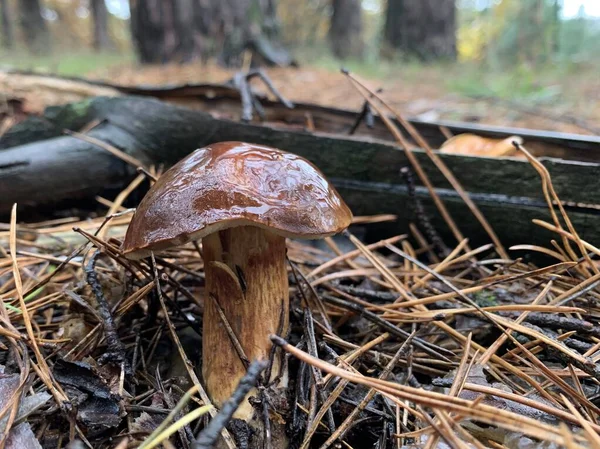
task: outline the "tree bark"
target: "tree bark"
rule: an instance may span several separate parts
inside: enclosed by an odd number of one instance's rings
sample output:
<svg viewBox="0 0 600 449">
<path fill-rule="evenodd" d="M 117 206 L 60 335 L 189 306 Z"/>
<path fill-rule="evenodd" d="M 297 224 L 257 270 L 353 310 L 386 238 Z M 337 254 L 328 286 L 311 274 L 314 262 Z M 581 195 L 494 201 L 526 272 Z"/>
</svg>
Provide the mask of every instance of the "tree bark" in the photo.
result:
<svg viewBox="0 0 600 449">
<path fill-rule="evenodd" d="M 393 232 L 402 233 L 414 218 L 405 212 L 415 204 L 398 172 L 398 167 L 409 165 L 405 153 L 390 143 L 260 126 L 215 118 L 206 113 L 140 97 L 94 98 L 68 106 L 49 108 L 43 118 L 34 117 L 18 125 L 22 135 L 13 146 L 2 146 L 7 134 L 14 134 L 13 128 L 0 140 L 0 216 L 4 221 L 15 201 L 22 213 L 25 205 L 35 206 L 36 215 L 45 210 L 45 217 L 56 217 L 58 212 L 72 207 L 77 198 L 88 200 L 75 203 L 86 209 L 94 208 L 94 194 L 112 198 L 136 176 L 135 168 L 93 144 L 75 137 L 61 135 L 63 129 L 77 129 L 95 120 L 102 123 L 86 134 L 111 144 L 139 159 L 146 165 L 163 163 L 168 167 L 199 147 L 221 141 L 247 141 L 287 150 L 310 160 L 330 178 L 355 215 L 390 213 L 399 214 Z M 501 160 L 439 154 L 452 172 L 466 174 L 461 181 L 464 187 L 482 207 L 482 211 L 506 244 L 528 243 L 542 245 L 549 237 L 528 224 L 534 218 L 550 219 L 537 176 L 531 176 L 531 166 L 525 161 L 507 159 Z M 543 158 L 542 163 L 549 170 L 558 194 L 565 202 L 600 204 L 600 189 L 589 188 L 597 184 L 599 162 L 582 163 Z M 571 217 L 582 238 L 589 241 L 600 240 L 599 216 L 586 208 L 573 206 Z M 415 150 L 415 155 L 435 186 L 447 186 L 445 179 L 423 151 Z M 444 221 L 431 205 L 427 190 L 417 185 L 416 190 L 437 230 L 447 229 Z M 475 242 L 485 243 L 487 239 L 476 220 L 462 220 L 463 232 Z M 459 217 L 470 213 L 460 198 L 443 189 L 452 214 Z M 586 136 L 589 146 L 584 153 L 597 152 L 600 144 L 596 138 Z M 36 133 L 35 118 L 38 126 L 55 125 L 55 129 Z M 524 136 L 529 143 L 542 141 L 532 135 Z M 573 151 L 587 141 L 573 141 Z M 452 127 L 454 135 L 469 130 Z M 570 143 L 555 135 L 558 145 Z M 516 180 L 507 184 L 506 179 Z"/>
<path fill-rule="evenodd" d="M 398 51 L 407 56 L 415 57 L 425 61 L 441 59 L 456 60 L 456 0 L 388 0 L 384 30 L 384 38 L 386 50 L 384 55 L 390 54 L 387 50 Z"/>
<path fill-rule="evenodd" d="M 0 13 L 1 17 L 2 37 L 2 47 L 6 49 L 12 49 L 14 46 L 14 35 L 12 18 L 12 14 L 8 0 L 0 0 Z"/>
<path fill-rule="evenodd" d="M 364 45 L 362 34 L 363 30 L 362 17 L 362 9 L 360 0 L 333 0 L 331 22 L 328 37 L 333 54 L 338 58 L 345 59 L 352 57 L 359 58 L 363 55 Z"/>
<path fill-rule="evenodd" d="M 105 0 L 91 0 L 91 7 L 93 27 L 93 46 L 96 51 L 100 51 L 110 49 L 112 45 L 109 33 L 109 18 L 108 11 L 106 7 Z"/>
<path fill-rule="evenodd" d="M 35 53 L 41 53 L 46 52 L 50 49 L 49 33 L 47 25 L 42 15 L 40 0 L 19 0 L 19 6 L 20 22 L 25 42 L 28 48 Z"/>
<path fill-rule="evenodd" d="M 265 56 L 264 61 L 272 64 L 285 65 L 290 58 L 280 58 L 281 49 L 274 45 L 277 40 L 277 25 L 275 4 L 273 0 L 175 0 L 168 2 L 157 0 L 131 0 L 131 29 L 135 46 L 141 61 L 145 63 L 185 62 L 190 60 L 217 57 L 221 63 L 227 66 L 241 66 L 244 51 L 249 48 L 253 53 Z"/>
</svg>

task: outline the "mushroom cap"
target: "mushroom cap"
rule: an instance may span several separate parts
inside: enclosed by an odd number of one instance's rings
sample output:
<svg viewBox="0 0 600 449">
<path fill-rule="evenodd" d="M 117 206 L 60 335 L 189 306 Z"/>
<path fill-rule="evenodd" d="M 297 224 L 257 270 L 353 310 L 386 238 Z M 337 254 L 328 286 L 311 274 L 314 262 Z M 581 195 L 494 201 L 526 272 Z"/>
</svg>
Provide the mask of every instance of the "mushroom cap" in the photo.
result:
<svg viewBox="0 0 600 449">
<path fill-rule="evenodd" d="M 352 214 L 335 189 L 312 163 L 296 155 L 269 147 L 239 142 L 220 142 L 197 150 L 166 171 L 151 188 L 139 205 L 128 228 L 122 247 L 124 253 L 128 258 L 136 259 L 147 256 L 152 251 L 180 245 L 224 229 L 247 225 L 261 227 L 285 237 L 309 239 L 318 239 L 341 232 L 351 224 Z"/>
</svg>

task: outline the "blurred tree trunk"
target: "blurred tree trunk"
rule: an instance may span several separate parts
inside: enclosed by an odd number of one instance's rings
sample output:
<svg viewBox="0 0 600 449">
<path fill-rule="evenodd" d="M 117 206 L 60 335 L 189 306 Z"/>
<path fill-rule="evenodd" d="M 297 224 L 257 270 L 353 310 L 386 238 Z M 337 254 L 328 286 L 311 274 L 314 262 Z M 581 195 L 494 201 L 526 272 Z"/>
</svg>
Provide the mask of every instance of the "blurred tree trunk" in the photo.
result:
<svg viewBox="0 0 600 449">
<path fill-rule="evenodd" d="M 14 47 L 15 43 L 13 28 L 12 18 L 12 14 L 7 0 L 0 0 L 0 13 L 2 21 L 2 47 L 8 50 Z"/>
<path fill-rule="evenodd" d="M 448 59 L 452 60 L 456 59 L 456 0 L 388 0 L 387 4 L 384 31 L 384 39 L 386 50 L 383 55 L 390 55 L 389 50 L 394 52 L 399 51 L 408 56 L 414 56 L 422 60 Z"/>
<path fill-rule="evenodd" d="M 19 7 L 20 23 L 26 45 L 32 51 L 38 53 L 49 51 L 50 47 L 49 33 L 47 25 L 42 15 L 40 0 L 18 0 Z"/>
<path fill-rule="evenodd" d="M 285 65 L 287 53 L 275 44 L 277 37 L 278 25 L 274 0 L 173 0 L 169 1 L 157 0 L 131 0 L 131 29 L 135 46 L 142 63 L 184 62 L 196 59 L 205 59 L 217 56 L 220 62 L 228 66 L 241 66 L 243 53 L 247 49 L 263 55 L 270 63 Z"/>
<path fill-rule="evenodd" d="M 12 19 L 12 15 L 8 1 L 9 0 L 0 0 L 0 13 L 1 17 L 2 37 L 2 47 L 6 49 L 12 49 L 14 45 L 14 36 Z"/>
<path fill-rule="evenodd" d="M 105 2 L 105 0 L 91 0 L 91 7 L 93 27 L 93 46 L 96 51 L 108 50 L 112 45 L 110 38 L 108 26 L 108 21 L 109 17 Z"/>
<path fill-rule="evenodd" d="M 561 4 L 560 0 L 554 0 L 553 7 L 551 41 L 551 51 L 553 55 L 557 55 L 560 50 L 560 46 L 561 14 Z"/>
<path fill-rule="evenodd" d="M 544 19 L 544 0 L 522 0 L 519 4 L 518 15 L 515 20 L 518 26 L 518 48 L 516 52 L 518 56 L 518 62 L 521 64 L 528 64 L 535 65 L 544 61 L 546 56 L 545 51 L 545 35 L 544 30 L 545 26 Z"/>
<path fill-rule="evenodd" d="M 362 20 L 362 9 L 360 0 L 333 0 L 331 20 L 328 36 L 333 54 L 340 59 L 345 59 L 351 57 L 356 57 L 360 58 L 363 54 L 364 48 L 364 44 L 362 36 L 363 27 Z"/>
</svg>

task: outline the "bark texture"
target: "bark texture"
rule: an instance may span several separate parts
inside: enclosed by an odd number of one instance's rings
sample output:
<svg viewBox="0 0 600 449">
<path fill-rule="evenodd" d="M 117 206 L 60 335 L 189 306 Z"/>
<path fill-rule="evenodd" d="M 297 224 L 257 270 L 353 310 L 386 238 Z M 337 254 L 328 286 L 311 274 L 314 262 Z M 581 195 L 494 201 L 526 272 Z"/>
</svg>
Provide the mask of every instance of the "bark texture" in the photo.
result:
<svg viewBox="0 0 600 449">
<path fill-rule="evenodd" d="M 456 0 L 388 0 L 384 30 L 384 39 L 386 47 L 385 54 L 391 54 L 398 51 L 405 55 L 415 57 L 426 61 L 440 59 L 456 59 Z"/>
<path fill-rule="evenodd" d="M 389 235 L 405 232 L 414 217 L 408 212 L 415 205 L 397 169 L 410 164 L 405 154 L 390 142 L 274 128 L 215 118 L 205 113 L 139 97 L 98 98 L 66 106 L 48 108 L 43 117 L 33 117 L 12 127 L 0 140 L 0 214 L 5 221 L 15 201 L 23 213 L 26 205 L 35 206 L 36 214 L 44 207 L 48 217 L 56 218 L 79 198 L 81 207 L 94 207 L 94 196 L 115 197 L 136 175 L 135 169 L 97 146 L 75 137 L 62 135 L 64 129 L 79 129 L 97 120 L 101 123 L 86 135 L 108 143 L 142 160 L 146 165 L 163 163 L 168 167 L 199 147 L 222 141 L 246 141 L 288 150 L 310 160 L 332 181 L 355 215 L 390 213 L 398 215 L 398 220 L 390 224 Z M 475 158 L 441 153 L 440 157 L 453 173 L 461 173 L 461 182 L 507 246 L 524 242 L 544 246 L 550 237 L 530 221 L 535 218 L 551 221 L 537 174 L 526 161 L 511 159 Z M 600 204 L 600 189 L 589 188 L 598 184 L 599 160 L 583 163 L 543 157 L 541 161 L 551 174 L 556 192 L 562 200 L 574 203 Z M 581 156 L 599 154 L 600 140 L 593 136 L 573 136 L 532 131 L 521 135 L 531 148 L 555 148 L 555 156 L 577 153 Z M 451 214 L 456 217 L 469 216 L 470 212 L 461 199 L 444 188 L 450 187 L 423 151 L 413 150 L 434 186 L 440 186 Z M 599 215 L 573 205 L 569 214 L 581 238 L 588 241 L 600 240 Z M 314 106 L 309 110 L 317 123 L 345 123 L 348 130 L 355 118 L 354 114 Z M 492 138 L 520 133 L 514 129 L 487 130 L 479 125 L 447 125 L 454 135 L 472 131 Z M 432 204 L 426 189 L 417 186 L 416 191 L 437 230 L 449 237 L 445 223 Z M 461 229 L 474 245 L 488 243 L 488 237 L 475 220 L 462 220 Z M 436 124 L 413 123 L 432 144 L 445 140 Z M 383 225 L 369 225 L 375 239 L 380 240 Z M 375 125 L 383 132 L 384 126 L 377 120 Z"/>
<path fill-rule="evenodd" d="M 267 63 L 284 65 L 289 64 L 289 56 L 281 55 L 282 49 L 277 43 L 277 24 L 275 3 L 271 0 L 173 0 L 168 2 L 160 0 L 131 0 L 131 27 L 134 43 L 141 61 L 147 63 L 185 62 L 196 59 L 205 59 L 216 56 L 226 66 L 241 66 L 244 50 L 249 49 L 256 53 L 261 54 Z"/>
<path fill-rule="evenodd" d="M 42 15 L 41 4 L 40 0 L 19 0 L 18 4 L 19 6 L 20 23 L 24 39 L 27 46 L 32 52 L 41 53 L 48 51 L 50 47 L 49 33 L 47 25 Z"/>
<path fill-rule="evenodd" d="M 93 46 L 96 51 L 106 50 L 110 48 L 112 45 L 109 32 L 109 18 L 108 11 L 106 7 L 105 0 L 91 0 L 90 7 L 91 5 L 93 28 Z"/>
<path fill-rule="evenodd" d="M 12 14 L 8 0 L 0 0 L 0 8 L 2 35 L 2 47 L 6 49 L 12 49 L 14 45 L 14 35 Z"/>
<path fill-rule="evenodd" d="M 362 34 L 363 29 L 362 18 L 362 9 L 360 0 L 333 0 L 331 22 L 328 35 L 331 48 L 334 55 L 341 59 L 346 59 L 352 57 L 359 58 L 363 55 L 364 49 L 364 44 Z"/>
</svg>

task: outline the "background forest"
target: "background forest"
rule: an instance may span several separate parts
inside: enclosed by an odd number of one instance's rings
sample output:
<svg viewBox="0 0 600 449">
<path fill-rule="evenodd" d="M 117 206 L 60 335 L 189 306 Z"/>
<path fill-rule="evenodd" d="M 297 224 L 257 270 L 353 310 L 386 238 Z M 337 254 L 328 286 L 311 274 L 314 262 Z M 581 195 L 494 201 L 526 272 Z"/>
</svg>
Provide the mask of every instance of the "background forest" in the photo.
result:
<svg viewBox="0 0 600 449">
<path fill-rule="evenodd" d="M 96 77 L 126 84 L 149 84 L 186 82 L 221 81 L 229 78 L 232 71 L 246 64 L 296 66 L 307 76 L 283 76 L 283 84 L 318 79 L 318 83 L 302 83 L 302 89 L 289 86 L 298 100 L 355 107 L 330 78 L 342 65 L 376 81 L 377 86 L 388 89 L 391 101 L 404 104 L 413 115 L 433 114 L 433 118 L 495 121 L 486 115 L 487 105 L 469 102 L 464 108 L 452 97 L 456 107 L 449 111 L 439 104 L 448 94 L 468 98 L 518 99 L 520 107 L 551 106 L 557 114 L 573 114 L 592 121 L 600 117 L 597 107 L 600 84 L 597 68 L 600 51 L 600 3 L 595 0 L 216 0 L 205 1 L 191 0 L 0 0 L 1 34 L 0 67 Z M 544 122 L 517 122 L 522 126 L 549 127 Z M 510 113 L 503 115 L 504 123 L 512 123 Z M 141 70 L 139 63 L 149 66 Z"/>
</svg>

